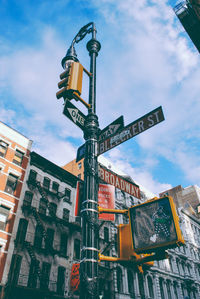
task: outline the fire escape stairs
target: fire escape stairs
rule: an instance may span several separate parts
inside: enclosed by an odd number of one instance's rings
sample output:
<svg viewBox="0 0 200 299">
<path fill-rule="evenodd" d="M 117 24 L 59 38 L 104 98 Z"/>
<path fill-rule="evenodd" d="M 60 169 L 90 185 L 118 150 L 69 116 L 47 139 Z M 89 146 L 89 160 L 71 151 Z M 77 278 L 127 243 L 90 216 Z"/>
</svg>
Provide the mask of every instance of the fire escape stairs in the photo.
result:
<svg viewBox="0 0 200 299">
<path fill-rule="evenodd" d="M 105 245 L 103 249 L 101 250 L 101 254 L 103 254 L 112 248 L 112 247 L 114 243 L 114 241 L 110 241 L 109 243 Z"/>
<path fill-rule="evenodd" d="M 38 181 L 36 181 L 36 185 L 42 197 L 46 202 L 47 203 L 47 207 L 51 216 L 55 216 L 54 214 L 51 206 L 47 196 L 41 185 L 42 184 Z"/>
<path fill-rule="evenodd" d="M 39 265 L 35 262 L 37 261 L 32 245 L 29 243 L 31 242 L 25 241 L 24 244 L 27 250 L 32 261 L 34 261 L 36 266 L 36 270 L 39 277 L 40 279 L 41 277 L 41 271 Z"/>
<path fill-rule="evenodd" d="M 41 219 L 36 209 L 37 208 L 32 208 L 31 210 L 33 215 L 35 218 L 38 224 L 42 229 L 42 234 L 45 241 L 47 238 L 47 236 L 46 231 L 44 227 Z"/>
</svg>

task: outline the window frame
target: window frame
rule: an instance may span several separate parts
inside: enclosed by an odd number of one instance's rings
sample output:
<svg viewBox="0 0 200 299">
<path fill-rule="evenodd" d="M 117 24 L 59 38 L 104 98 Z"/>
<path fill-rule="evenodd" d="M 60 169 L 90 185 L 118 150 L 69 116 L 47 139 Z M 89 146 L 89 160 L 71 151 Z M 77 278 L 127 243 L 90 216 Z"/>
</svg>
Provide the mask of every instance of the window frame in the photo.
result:
<svg viewBox="0 0 200 299">
<path fill-rule="evenodd" d="M 11 173 L 9 173 L 7 177 L 7 179 L 5 187 L 4 192 L 8 193 L 12 195 L 14 195 L 14 194 L 16 190 L 19 178 L 19 177 Z M 10 181 L 9 179 L 10 177 Z"/>
<path fill-rule="evenodd" d="M 12 162 L 17 165 L 20 166 L 22 165 L 23 161 L 23 160 L 25 153 L 18 149 L 16 149 L 15 152 L 15 154 Z"/>
<path fill-rule="evenodd" d="M 0 157 L 4 158 L 6 155 L 9 144 L 8 144 L 3 140 L 1 138 L 0 142 Z M 2 148 L 6 150 L 4 152 L 2 151 L 1 150 Z M 3 152 L 3 154 L 1 153 Z"/>
</svg>

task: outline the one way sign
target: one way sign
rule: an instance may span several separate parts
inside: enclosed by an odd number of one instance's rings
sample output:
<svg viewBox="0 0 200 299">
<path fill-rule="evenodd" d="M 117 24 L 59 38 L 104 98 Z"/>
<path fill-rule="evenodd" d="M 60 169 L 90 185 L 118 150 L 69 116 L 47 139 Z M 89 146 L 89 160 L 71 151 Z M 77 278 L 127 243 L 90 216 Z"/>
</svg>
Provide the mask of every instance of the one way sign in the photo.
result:
<svg viewBox="0 0 200 299">
<path fill-rule="evenodd" d="M 66 116 L 78 126 L 83 130 L 84 130 L 85 126 L 85 122 L 86 116 L 68 100 L 65 103 L 65 105 L 63 113 Z"/>
</svg>

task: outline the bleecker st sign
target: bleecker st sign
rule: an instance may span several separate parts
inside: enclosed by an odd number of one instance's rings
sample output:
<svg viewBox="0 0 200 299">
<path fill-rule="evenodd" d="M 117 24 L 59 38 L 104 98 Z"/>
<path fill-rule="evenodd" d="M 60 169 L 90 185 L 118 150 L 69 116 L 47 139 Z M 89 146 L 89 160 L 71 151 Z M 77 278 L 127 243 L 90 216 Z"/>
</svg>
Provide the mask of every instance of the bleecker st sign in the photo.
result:
<svg viewBox="0 0 200 299">
<path fill-rule="evenodd" d="M 98 167 L 99 178 L 103 180 L 105 182 L 116 187 L 117 188 L 135 197 L 140 199 L 140 191 L 139 186 L 130 182 L 122 177 L 111 171 L 99 164 Z"/>
<path fill-rule="evenodd" d="M 124 142 L 141 133 L 146 130 L 163 121 L 164 119 L 163 111 L 161 106 L 128 125 L 114 135 L 98 143 L 98 155 L 99 155 L 107 151 Z"/>
</svg>

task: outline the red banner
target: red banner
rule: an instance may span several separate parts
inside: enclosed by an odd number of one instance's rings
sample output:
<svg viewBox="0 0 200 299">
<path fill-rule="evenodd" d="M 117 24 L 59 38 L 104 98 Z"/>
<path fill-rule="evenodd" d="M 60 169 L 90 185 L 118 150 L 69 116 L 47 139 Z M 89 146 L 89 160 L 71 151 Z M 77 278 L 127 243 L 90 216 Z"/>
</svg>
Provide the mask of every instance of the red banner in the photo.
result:
<svg viewBox="0 0 200 299">
<path fill-rule="evenodd" d="M 70 280 L 70 288 L 72 292 L 76 292 L 79 291 L 79 287 L 80 281 L 79 272 L 80 264 L 78 263 L 72 265 Z"/>
<path fill-rule="evenodd" d="M 110 185 L 103 184 L 99 184 L 98 198 L 98 202 L 100 207 L 110 209 L 114 209 L 115 207 L 115 187 Z M 113 214 L 109 214 L 101 213 L 103 214 L 99 214 L 99 219 L 113 221 L 115 220 L 115 215 Z"/>
<path fill-rule="evenodd" d="M 83 196 L 83 182 L 79 182 L 81 181 L 77 182 L 77 190 L 76 197 L 75 212 L 75 216 L 80 216 L 81 202 L 82 204 Z"/>
</svg>

